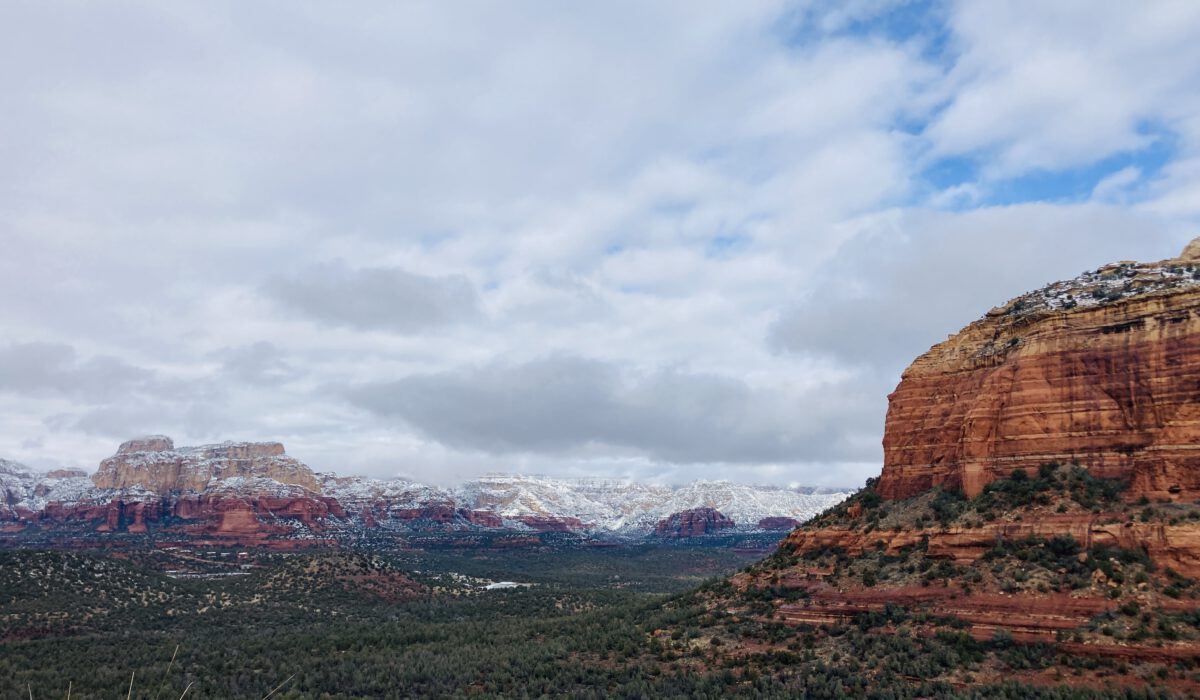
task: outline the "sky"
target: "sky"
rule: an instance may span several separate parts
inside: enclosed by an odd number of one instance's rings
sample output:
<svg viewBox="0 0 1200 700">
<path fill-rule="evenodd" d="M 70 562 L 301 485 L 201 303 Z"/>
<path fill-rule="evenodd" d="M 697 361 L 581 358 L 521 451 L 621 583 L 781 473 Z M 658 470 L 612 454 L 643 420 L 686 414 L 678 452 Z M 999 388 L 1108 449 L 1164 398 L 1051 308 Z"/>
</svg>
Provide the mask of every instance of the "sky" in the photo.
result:
<svg viewBox="0 0 1200 700">
<path fill-rule="evenodd" d="M 317 470 L 448 483 L 493 471 L 634 478 L 671 484 L 705 477 L 757 483 L 854 486 L 880 471 L 886 398 L 910 360 L 991 308 L 1027 290 L 1115 260 L 1172 258 L 1200 227 L 1200 3 L 1099 1 L 603 2 L 39 2 L 0 3 L 0 455 L 36 467 L 94 466 L 127 438 L 159 432 L 185 444 L 273 439 Z"/>
</svg>

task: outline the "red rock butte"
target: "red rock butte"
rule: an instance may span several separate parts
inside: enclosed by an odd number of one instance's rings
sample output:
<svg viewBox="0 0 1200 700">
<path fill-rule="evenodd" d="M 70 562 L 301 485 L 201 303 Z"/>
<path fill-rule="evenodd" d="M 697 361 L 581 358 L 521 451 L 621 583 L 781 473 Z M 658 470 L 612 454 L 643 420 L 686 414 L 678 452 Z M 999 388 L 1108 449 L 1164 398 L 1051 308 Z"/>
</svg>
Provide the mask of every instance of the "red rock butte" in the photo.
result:
<svg viewBox="0 0 1200 700">
<path fill-rule="evenodd" d="M 701 507 L 675 513 L 658 522 L 655 528 L 655 535 L 659 537 L 678 539 L 703 536 L 734 527 L 735 523 L 719 511 L 710 507 Z"/>
<path fill-rule="evenodd" d="M 306 465 L 286 455 L 282 444 L 277 442 L 227 442 L 219 444 L 176 448 L 172 440 L 165 436 L 150 436 L 127 441 L 120 446 L 116 454 L 102 461 L 92 480 L 97 488 L 120 489 L 140 487 L 161 495 L 184 491 L 205 491 L 213 482 L 235 478 L 266 478 L 282 484 L 298 486 L 316 493 L 322 491 L 317 479 Z"/>
<path fill-rule="evenodd" d="M 884 438 L 884 464 L 877 491 L 888 500 L 902 500 L 938 486 L 978 495 L 987 484 L 1020 468 L 1031 470 L 1046 462 L 1078 463 L 1096 475 L 1130 482 L 1126 497 L 1192 501 L 1200 496 L 1200 239 L 1196 239 L 1176 258 L 1153 263 L 1118 262 L 1024 295 L 998 307 L 913 361 L 889 399 Z"/>
</svg>

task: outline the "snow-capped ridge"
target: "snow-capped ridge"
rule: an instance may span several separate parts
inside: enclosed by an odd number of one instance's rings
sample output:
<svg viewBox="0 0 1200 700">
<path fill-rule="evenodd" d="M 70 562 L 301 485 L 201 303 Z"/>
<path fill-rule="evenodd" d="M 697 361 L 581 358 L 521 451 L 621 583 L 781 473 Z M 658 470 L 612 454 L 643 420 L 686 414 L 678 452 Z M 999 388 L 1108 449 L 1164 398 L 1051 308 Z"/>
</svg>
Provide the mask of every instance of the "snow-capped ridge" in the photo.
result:
<svg viewBox="0 0 1200 700">
<path fill-rule="evenodd" d="M 63 470 L 41 475 L 18 463 L 0 459 L 0 517 L 11 519 L 46 509 L 50 505 L 82 505 L 106 503 L 118 499 L 128 503 L 167 499 L 190 494 L 229 497 L 271 496 L 281 498 L 334 499 L 347 514 L 371 521 L 403 512 L 404 516 L 467 520 L 476 526 L 528 529 L 531 524 L 632 534 L 652 532 L 658 522 L 683 511 L 713 509 L 743 528 L 755 528 L 764 518 L 805 520 L 846 498 L 846 492 L 821 493 L 811 489 L 741 484 L 726 480 L 698 480 L 678 486 L 655 485 L 626 478 L 584 477 L 559 478 L 542 475 L 491 472 L 446 489 L 403 478 L 381 479 L 313 472 L 307 465 L 287 455 L 281 442 L 228 442 L 178 448 L 168 436 L 150 435 L 124 442 L 90 479 L 80 470 Z"/>
</svg>

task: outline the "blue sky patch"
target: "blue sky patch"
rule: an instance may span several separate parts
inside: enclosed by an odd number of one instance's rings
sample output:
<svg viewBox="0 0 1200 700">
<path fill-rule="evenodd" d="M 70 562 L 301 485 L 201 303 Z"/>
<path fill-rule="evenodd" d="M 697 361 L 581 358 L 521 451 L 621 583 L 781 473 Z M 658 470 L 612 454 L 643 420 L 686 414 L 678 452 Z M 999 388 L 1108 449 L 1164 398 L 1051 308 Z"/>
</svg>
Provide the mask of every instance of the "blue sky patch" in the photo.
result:
<svg viewBox="0 0 1200 700">
<path fill-rule="evenodd" d="M 919 188 L 926 194 L 943 191 L 960 185 L 978 185 L 978 199 L 953 208 L 971 208 L 977 206 L 999 206 L 1032 202 L 1072 203 L 1088 200 L 1099 183 L 1110 176 L 1132 166 L 1140 172 L 1137 179 L 1124 188 L 1132 201 L 1138 198 L 1138 185 L 1155 178 L 1178 152 L 1177 137 L 1162 127 L 1143 125 L 1139 132 L 1153 137 L 1148 146 L 1139 150 L 1114 154 L 1084 166 L 1059 170 L 1036 169 L 1013 178 L 988 181 L 981 176 L 982 165 L 987 162 L 987 156 L 955 156 L 938 160 L 919 174 L 919 179 L 925 187 Z"/>
</svg>

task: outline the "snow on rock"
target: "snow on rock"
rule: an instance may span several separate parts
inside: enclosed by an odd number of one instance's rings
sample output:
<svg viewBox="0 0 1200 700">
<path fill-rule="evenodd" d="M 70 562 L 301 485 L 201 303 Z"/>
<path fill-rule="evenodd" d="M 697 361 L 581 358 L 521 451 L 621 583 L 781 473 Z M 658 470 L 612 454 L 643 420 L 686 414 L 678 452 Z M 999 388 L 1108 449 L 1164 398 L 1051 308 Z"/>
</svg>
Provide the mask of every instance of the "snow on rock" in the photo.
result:
<svg viewBox="0 0 1200 700">
<path fill-rule="evenodd" d="M 531 517 L 576 517 L 589 527 L 613 531 L 642 532 L 653 530 L 658 522 L 676 513 L 703 508 L 717 509 L 740 526 L 749 527 L 768 517 L 790 517 L 802 522 L 848 497 L 846 492 L 812 493 L 805 490 L 738 484 L 728 481 L 698 481 L 679 487 L 659 486 L 630 481 L 587 479 L 555 479 L 522 475 L 492 474 L 463 484 L 453 492 L 462 504 L 469 509 L 494 512 L 506 518 Z"/>
<path fill-rule="evenodd" d="M 282 444 L 277 442 L 225 442 L 220 444 L 176 448 L 169 437 L 156 435 L 131 440 L 122 444 L 115 455 L 102 461 L 92 480 L 98 488 L 117 489 L 141 487 L 162 495 L 184 491 L 201 492 L 209 488 L 211 482 L 237 477 L 270 479 L 282 484 L 297 486 L 319 493 L 320 487 L 314 474 L 306 465 L 286 455 Z"/>
<path fill-rule="evenodd" d="M 407 510 L 424 508 L 432 504 L 446 504 L 453 507 L 454 499 L 450 493 L 439 488 L 400 478 L 387 480 L 375 479 L 352 476 L 342 477 L 331 474 L 320 474 L 322 494 L 337 499 L 348 511 L 357 512 L 383 504 L 390 510 Z"/>
<path fill-rule="evenodd" d="M 587 494 L 573 489 L 569 481 L 522 475 L 490 474 L 461 485 L 452 492 L 463 506 L 472 510 L 492 512 L 505 518 L 534 517 L 576 517 L 586 525 L 601 525 L 611 518 L 611 507 L 592 498 Z"/>
<path fill-rule="evenodd" d="M 0 459 L 0 519 L 15 519 L 26 514 L 41 512 L 49 503 L 96 504 L 106 502 L 118 493 L 132 501 L 152 498 L 153 494 L 143 489 L 135 488 L 118 492 L 110 489 L 97 489 L 83 470 L 70 469 L 56 470 L 46 474 L 38 473 L 19 463 Z"/>
<path fill-rule="evenodd" d="M 19 463 L 7 460 L 0 459 L 0 519 L 14 519 L 16 515 L 15 510 L 18 505 L 32 496 L 37 480 L 28 468 Z"/>
<path fill-rule="evenodd" d="M 1200 264 L 1191 259 L 1172 259 L 1154 263 L 1120 262 L 1103 266 L 1094 271 L 1085 272 L 1070 280 L 1055 282 L 1011 300 L 987 313 L 991 317 L 1006 315 L 1021 317 L 1042 313 L 1062 312 L 1107 304 L 1138 296 L 1167 292 L 1200 286 Z"/>
<path fill-rule="evenodd" d="M 155 435 L 123 442 L 115 455 L 102 461 L 98 472 L 89 479 L 82 470 L 59 470 L 41 475 L 20 464 L 0 459 L 0 520 L 20 519 L 53 506 L 86 506 L 120 501 L 126 504 L 207 496 L 226 498 L 256 496 L 333 501 L 345 512 L 369 526 L 383 518 L 436 520 L 442 522 L 524 530 L 596 530 L 635 535 L 652 532 L 657 524 L 677 513 L 707 509 L 719 511 L 743 529 L 755 529 L 764 518 L 806 520 L 844 499 L 848 492 L 818 493 L 809 490 L 739 484 L 728 481 L 697 481 L 681 486 L 662 486 L 621 479 L 563 479 L 513 474 L 488 474 L 447 490 L 405 479 L 377 479 L 318 474 L 286 454 L 278 442 L 231 442 L 193 447 L 176 447 L 170 437 Z"/>
<path fill-rule="evenodd" d="M 739 484 L 728 481 L 706 481 L 700 480 L 676 489 L 670 501 L 656 510 L 656 520 L 676 512 L 701 508 L 711 508 L 717 510 L 740 526 L 756 525 L 762 519 L 775 516 L 792 517 L 799 521 L 805 521 L 850 496 L 848 492 L 820 493 L 810 493 L 805 490 L 776 487 Z"/>
</svg>

